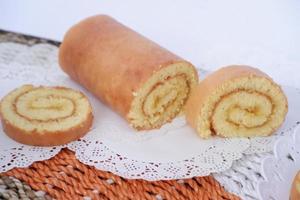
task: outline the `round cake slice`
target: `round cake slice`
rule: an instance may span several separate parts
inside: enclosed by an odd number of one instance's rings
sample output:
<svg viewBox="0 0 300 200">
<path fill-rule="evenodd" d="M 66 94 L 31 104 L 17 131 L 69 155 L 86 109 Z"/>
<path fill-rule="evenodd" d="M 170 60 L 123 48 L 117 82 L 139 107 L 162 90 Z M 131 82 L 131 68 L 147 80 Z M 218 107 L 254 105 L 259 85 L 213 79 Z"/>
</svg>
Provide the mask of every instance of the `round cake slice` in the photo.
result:
<svg viewBox="0 0 300 200">
<path fill-rule="evenodd" d="M 287 99 L 281 87 L 272 80 L 269 76 L 258 69 L 253 67 L 240 65 L 234 65 L 222 68 L 206 77 L 193 91 L 186 105 L 186 118 L 189 123 L 198 133 L 201 138 L 208 138 L 214 135 L 224 137 L 244 137 L 267 136 L 271 134 L 280 127 L 284 120 L 288 110 L 288 104 Z"/>
<path fill-rule="evenodd" d="M 11 138 L 18 142 L 29 145 L 40 146 L 49 146 L 62 145 L 79 138 L 86 134 L 89 130 L 92 124 L 93 118 L 92 109 L 90 103 L 87 98 L 83 93 L 64 87 L 42 87 L 44 86 L 35 87 L 31 85 L 24 85 L 9 93 L 1 100 L 0 107 L 1 120 L 4 132 Z"/>
</svg>

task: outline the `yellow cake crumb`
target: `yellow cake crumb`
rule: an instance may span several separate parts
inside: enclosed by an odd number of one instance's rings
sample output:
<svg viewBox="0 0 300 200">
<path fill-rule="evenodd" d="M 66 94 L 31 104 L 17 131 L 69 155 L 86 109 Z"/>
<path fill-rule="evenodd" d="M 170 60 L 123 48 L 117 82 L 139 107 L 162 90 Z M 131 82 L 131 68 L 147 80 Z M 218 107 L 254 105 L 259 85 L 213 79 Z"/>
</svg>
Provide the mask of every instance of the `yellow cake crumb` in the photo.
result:
<svg viewBox="0 0 300 200">
<path fill-rule="evenodd" d="M 154 73 L 151 77 L 139 90 L 140 91 L 134 93 L 134 97 L 128 117 L 132 126 L 138 129 L 148 129 L 158 127 L 169 121 L 173 118 L 180 113 L 187 99 L 192 88 L 197 84 L 198 78 L 195 73 L 194 69 L 191 65 L 184 63 L 176 63 L 162 69 Z"/>
</svg>

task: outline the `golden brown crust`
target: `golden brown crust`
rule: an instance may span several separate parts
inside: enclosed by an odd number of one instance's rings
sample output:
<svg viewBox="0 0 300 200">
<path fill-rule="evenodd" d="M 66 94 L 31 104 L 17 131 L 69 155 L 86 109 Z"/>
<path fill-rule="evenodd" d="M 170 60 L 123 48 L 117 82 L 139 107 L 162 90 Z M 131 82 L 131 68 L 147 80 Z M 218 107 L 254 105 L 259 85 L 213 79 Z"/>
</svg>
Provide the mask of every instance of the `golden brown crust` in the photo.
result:
<svg viewBox="0 0 300 200">
<path fill-rule="evenodd" d="M 28 132 L 20 129 L 11 124 L 7 121 L 5 119 L 1 119 L 4 132 L 11 138 L 14 140 L 23 144 L 31 145 L 36 146 L 53 146 L 67 144 L 67 143 L 78 139 L 86 134 L 89 130 L 91 126 L 93 121 L 93 117 L 92 113 L 90 113 L 85 121 L 81 124 L 70 129 L 65 131 L 47 132 L 45 132 L 42 134 L 38 132 L 34 131 Z"/>
<path fill-rule="evenodd" d="M 269 76 L 258 69 L 249 66 L 243 65 L 233 65 L 224 67 L 209 75 L 196 86 L 191 93 L 190 97 L 187 102 L 185 109 L 186 117 L 187 121 L 193 128 L 197 129 L 197 118 L 200 112 L 202 107 L 206 100 L 209 96 L 217 87 L 221 85 L 227 81 L 232 80 L 238 78 L 250 76 L 257 76 L 266 78 L 274 82 Z"/>
<path fill-rule="evenodd" d="M 300 190 L 299 192 L 300 188 L 300 172 L 299 170 L 295 177 L 292 184 L 290 195 L 290 200 L 299 200 L 300 198 Z"/>
<path fill-rule="evenodd" d="M 173 63 L 183 62 L 192 65 L 162 47 L 125 26 L 108 16 L 102 15 L 98 15 L 89 18 L 73 26 L 66 34 L 60 48 L 59 57 L 60 67 L 73 79 L 81 84 L 115 110 L 126 119 L 134 97 L 133 94 L 157 71 Z"/>
</svg>

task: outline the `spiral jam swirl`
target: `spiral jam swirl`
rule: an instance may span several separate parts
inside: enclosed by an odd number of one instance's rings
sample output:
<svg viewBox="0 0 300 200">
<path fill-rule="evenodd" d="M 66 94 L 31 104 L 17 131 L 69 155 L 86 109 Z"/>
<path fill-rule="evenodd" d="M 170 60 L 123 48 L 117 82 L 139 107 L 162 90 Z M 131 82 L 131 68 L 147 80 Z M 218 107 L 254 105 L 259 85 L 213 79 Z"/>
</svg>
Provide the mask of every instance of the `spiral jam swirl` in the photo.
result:
<svg viewBox="0 0 300 200">
<path fill-rule="evenodd" d="M 1 103 L 1 114 L 6 123 L 10 124 L 18 129 L 28 133 L 33 132 L 40 134 L 49 134 L 57 132 L 61 132 L 74 129 L 76 127 L 80 127 L 83 122 L 91 115 L 91 107 L 89 102 L 85 96 L 81 93 L 67 88 L 59 87 L 35 87 L 31 85 L 24 85 L 5 96 Z"/>
<path fill-rule="evenodd" d="M 196 84 L 198 79 L 194 69 L 192 66 L 180 63 L 178 64 L 174 64 L 159 71 L 154 74 L 143 86 L 138 92 L 134 94 L 135 97 L 132 104 L 128 117 L 133 127 L 137 129 L 146 129 L 157 128 L 169 121 L 173 119 L 181 110 L 187 99 L 191 89 Z"/>
<path fill-rule="evenodd" d="M 214 134 L 224 137 L 239 137 L 262 136 L 267 136 L 279 127 L 284 120 L 287 110 L 287 100 L 280 87 L 267 78 L 255 76 L 251 77 L 244 77 L 226 82 L 215 90 L 214 93 L 209 96 L 202 108 L 198 120 L 198 131 L 202 137 L 206 138 Z"/>
</svg>

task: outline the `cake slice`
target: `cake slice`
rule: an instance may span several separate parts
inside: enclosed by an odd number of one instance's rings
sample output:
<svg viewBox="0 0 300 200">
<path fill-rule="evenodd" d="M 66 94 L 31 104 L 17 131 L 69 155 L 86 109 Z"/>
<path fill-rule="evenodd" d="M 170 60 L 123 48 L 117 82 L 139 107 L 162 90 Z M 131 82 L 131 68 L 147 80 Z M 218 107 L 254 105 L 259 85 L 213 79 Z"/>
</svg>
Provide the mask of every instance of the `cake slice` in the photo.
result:
<svg viewBox="0 0 300 200">
<path fill-rule="evenodd" d="M 11 138 L 23 144 L 38 146 L 48 146 L 61 145 L 80 138 L 88 132 L 92 124 L 93 118 L 91 106 L 86 96 L 82 93 L 68 88 L 60 87 L 35 87 L 31 85 L 23 85 L 6 95 L 2 100 L 0 106 L 1 119 L 4 132 Z"/>
<path fill-rule="evenodd" d="M 236 65 L 222 68 L 207 77 L 194 89 L 186 105 L 186 116 L 187 120 L 192 127 L 196 129 L 200 137 L 207 138 L 216 135 L 223 137 L 243 137 L 268 136 L 278 129 L 283 122 L 287 113 L 288 108 L 287 99 L 280 86 L 273 81 L 270 77 L 258 69 L 248 66 Z"/>
</svg>

